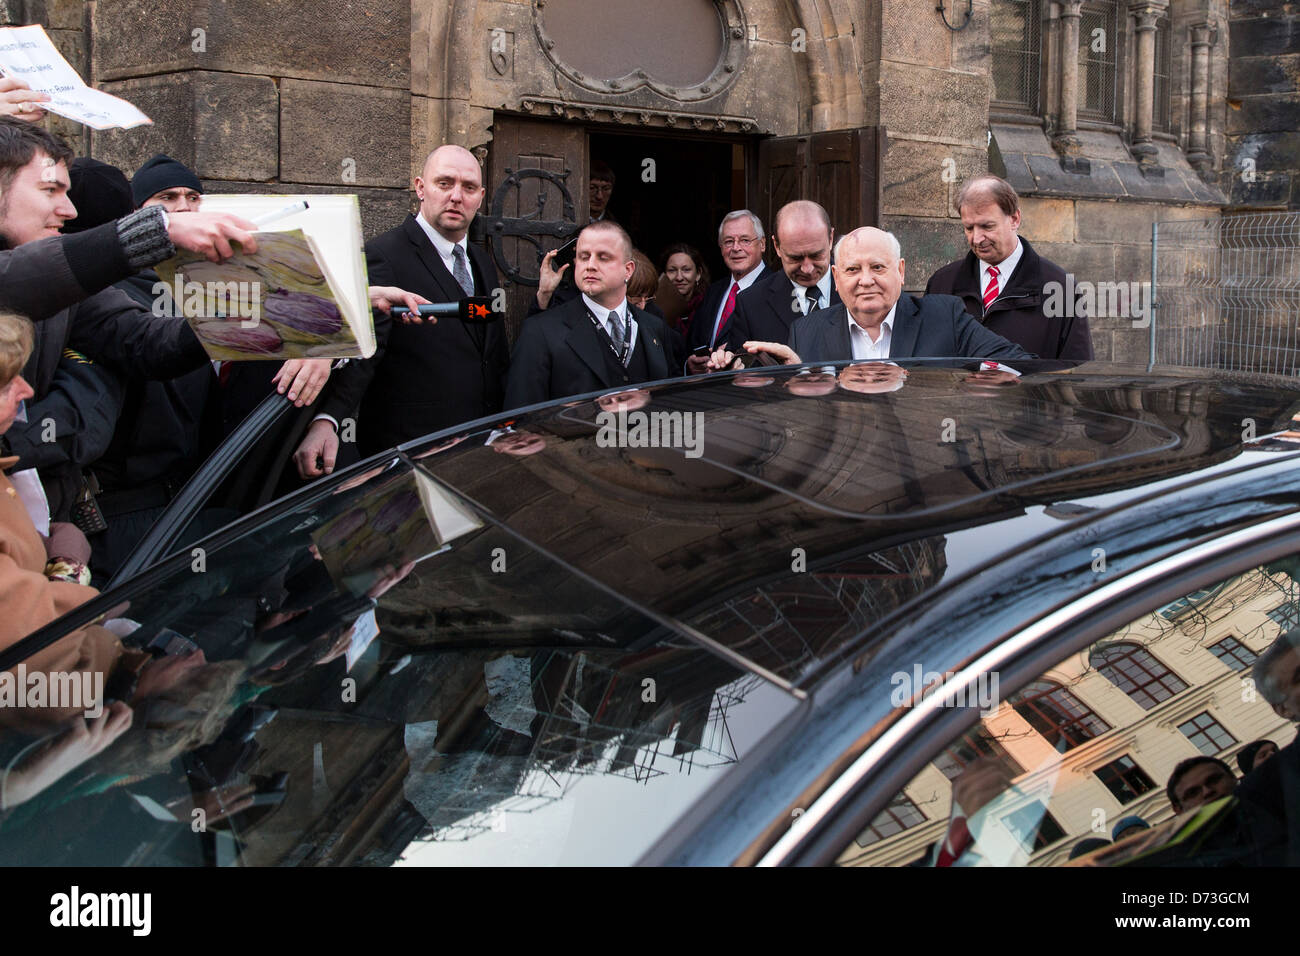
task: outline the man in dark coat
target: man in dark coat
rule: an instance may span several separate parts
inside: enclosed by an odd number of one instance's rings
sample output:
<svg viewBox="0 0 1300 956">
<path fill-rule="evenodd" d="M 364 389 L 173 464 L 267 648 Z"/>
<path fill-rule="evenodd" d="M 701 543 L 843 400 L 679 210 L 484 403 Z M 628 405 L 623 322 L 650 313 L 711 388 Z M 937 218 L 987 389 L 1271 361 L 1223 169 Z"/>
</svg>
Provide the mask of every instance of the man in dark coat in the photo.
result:
<svg viewBox="0 0 1300 956">
<path fill-rule="evenodd" d="M 338 452 L 340 423 L 356 414 L 356 438 L 362 458 L 411 439 L 501 411 L 509 354 L 504 321 L 498 316 L 490 322 L 465 322 L 455 317 L 396 321 L 376 312 L 377 353 L 368 360 L 353 360 L 332 376 L 316 418 L 295 454 L 300 474 L 306 479 L 332 472 Z M 432 151 L 414 185 L 421 204 L 419 213 L 365 245 L 371 285 L 398 286 L 436 303 L 453 302 L 470 295 L 493 296 L 501 283 L 488 253 L 466 242 L 467 231 L 485 195 L 480 167 L 472 152 L 449 144 Z"/>
<path fill-rule="evenodd" d="M 726 341 L 733 351 L 738 351 L 743 342 L 753 340 L 783 343 L 788 340 L 791 328 L 796 320 L 817 310 L 839 304 L 840 300 L 830 272 L 834 232 L 827 211 L 817 203 L 804 199 L 785 204 L 777 213 L 773 225 L 773 242 L 783 270 L 763 279 L 738 296 L 736 309 Z"/>
<path fill-rule="evenodd" d="M 763 261 L 766 239 L 760 218 L 750 211 L 742 209 L 729 212 L 719 226 L 718 243 L 729 275 L 710 284 L 687 330 L 686 347 L 688 354 L 703 346 L 714 347 L 727 341 L 740 295 L 772 273 Z M 706 371 L 707 355 L 699 356 L 692 354 L 687 359 L 686 371 L 691 375 Z"/>
<path fill-rule="evenodd" d="M 627 303 L 626 286 L 635 269 L 630 238 L 622 228 L 610 222 L 597 222 L 586 227 L 579 236 L 575 260 L 576 282 L 582 296 L 536 315 L 525 323 L 514 349 L 504 405 L 511 409 L 572 395 L 666 378 L 680 371 L 674 367 L 666 326 L 662 320 Z"/>
<path fill-rule="evenodd" d="M 1021 220 L 1017 194 L 1009 182 L 988 174 L 966 182 L 958 195 L 958 205 L 970 250 L 965 258 L 942 267 L 931 276 L 924 292 L 960 296 L 968 313 L 979 318 L 985 327 L 1044 359 L 1092 360 L 1093 354 L 1087 315 L 1075 297 L 1066 298 L 1074 288 L 1061 267 L 1039 256 L 1029 243 L 1016 234 Z"/>
</svg>

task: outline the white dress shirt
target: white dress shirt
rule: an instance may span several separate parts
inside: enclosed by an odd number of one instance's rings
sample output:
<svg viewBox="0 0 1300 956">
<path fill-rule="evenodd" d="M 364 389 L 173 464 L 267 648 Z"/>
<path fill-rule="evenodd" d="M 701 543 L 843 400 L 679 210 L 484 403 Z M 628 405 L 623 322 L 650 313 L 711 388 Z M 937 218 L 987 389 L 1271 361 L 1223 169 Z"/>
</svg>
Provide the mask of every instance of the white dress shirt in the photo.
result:
<svg viewBox="0 0 1300 956">
<path fill-rule="evenodd" d="M 816 285 L 822 304 L 821 308 L 829 307 L 830 302 L 830 294 L 832 278 L 829 268 Z M 794 287 L 801 313 L 805 315 L 809 312 L 808 288 L 796 283 Z"/>
<path fill-rule="evenodd" d="M 892 326 L 896 309 L 896 304 L 890 310 L 878 330 L 880 336 L 873 342 L 869 332 L 856 322 L 846 308 L 845 312 L 848 325 L 853 360 L 886 359 L 890 358 L 890 347 L 892 339 Z"/>
<path fill-rule="evenodd" d="M 472 283 L 474 282 L 472 265 L 468 255 L 467 243 L 465 237 L 454 243 L 443 236 L 425 220 L 421 210 L 415 217 L 417 223 L 429 239 L 438 253 L 449 273 L 455 278 L 454 248 L 459 246 L 464 254 L 466 266 Z"/>
<path fill-rule="evenodd" d="M 629 323 L 629 317 L 626 298 L 622 301 L 612 310 L 595 302 L 586 293 L 582 293 L 581 298 L 594 316 L 601 322 L 602 326 L 612 339 L 614 338 L 612 324 L 609 319 L 609 312 L 617 312 L 630 338 L 631 345 L 628 350 L 629 361 L 635 348 L 637 328 L 635 321 Z"/>
<path fill-rule="evenodd" d="M 999 270 L 998 283 L 998 298 L 1001 298 L 1007 283 L 1014 272 L 1023 254 L 1023 246 L 1018 238 L 1014 251 L 1001 262 L 995 264 Z M 989 264 L 980 259 L 979 277 L 979 293 L 982 298 L 989 281 Z"/>
</svg>

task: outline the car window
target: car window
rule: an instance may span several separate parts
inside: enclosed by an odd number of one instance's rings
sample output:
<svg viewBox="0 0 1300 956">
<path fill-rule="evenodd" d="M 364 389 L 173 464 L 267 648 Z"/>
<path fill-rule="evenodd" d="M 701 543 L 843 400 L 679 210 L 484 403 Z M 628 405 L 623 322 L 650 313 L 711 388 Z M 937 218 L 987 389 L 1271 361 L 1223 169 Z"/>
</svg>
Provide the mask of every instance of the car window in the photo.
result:
<svg viewBox="0 0 1300 956">
<path fill-rule="evenodd" d="M 1202 586 L 1143 615 L 1083 651 L 1071 655 L 1008 695 L 982 698 L 978 723 L 947 743 L 838 856 L 837 865 L 1064 865 L 1264 865 L 1285 862 L 1287 842 L 1296 843 L 1298 807 L 1283 797 L 1300 778 L 1295 741 L 1300 696 L 1300 555 Z"/>
<path fill-rule="evenodd" d="M 0 680 L 0 862 L 16 864 L 157 864 L 631 863 L 698 797 L 798 706 L 797 698 L 690 641 L 486 519 L 456 492 L 396 457 L 337 477 L 273 509 L 266 519 L 188 550 L 101 601 L 119 604 L 99 623 L 78 629 Z"/>
</svg>

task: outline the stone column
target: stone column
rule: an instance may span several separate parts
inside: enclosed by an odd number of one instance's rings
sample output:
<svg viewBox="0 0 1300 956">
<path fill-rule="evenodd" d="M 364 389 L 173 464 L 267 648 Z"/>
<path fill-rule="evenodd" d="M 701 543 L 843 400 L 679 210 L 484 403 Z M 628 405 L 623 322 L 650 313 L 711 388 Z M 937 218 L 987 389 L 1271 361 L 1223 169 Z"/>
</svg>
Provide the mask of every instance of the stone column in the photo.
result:
<svg viewBox="0 0 1300 956">
<path fill-rule="evenodd" d="M 1077 103 L 1079 32 L 1082 0 L 1063 0 L 1060 6 L 1060 67 L 1059 100 L 1057 114 L 1057 130 L 1053 145 L 1065 157 L 1077 156 L 1080 146 L 1077 134 Z"/>
<path fill-rule="evenodd" d="M 1192 54 L 1191 71 L 1191 98 L 1189 132 L 1187 155 L 1189 163 L 1200 172 L 1204 173 L 1210 170 L 1213 163 L 1208 151 L 1208 106 L 1210 49 L 1217 38 L 1217 29 L 1209 22 L 1192 25 L 1190 29 Z"/>
<path fill-rule="evenodd" d="M 1047 5 L 1047 15 L 1042 27 L 1040 45 L 1046 69 L 1044 74 L 1045 84 L 1041 99 L 1042 109 L 1048 133 L 1053 135 L 1058 127 L 1059 88 L 1060 74 L 1059 61 L 1060 3 L 1052 2 Z"/>
<path fill-rule="evenodd" d="M 1161 9 L 1152 3 L 1141 1 L 1130 5 L 1130 11 L 1136 22 L 1136 113 L 1133 140 L 1131 151 L 1140 163 L 1154 163 L 1159 152 L 1152 141 L 1156 22 Z"/>
</svg>

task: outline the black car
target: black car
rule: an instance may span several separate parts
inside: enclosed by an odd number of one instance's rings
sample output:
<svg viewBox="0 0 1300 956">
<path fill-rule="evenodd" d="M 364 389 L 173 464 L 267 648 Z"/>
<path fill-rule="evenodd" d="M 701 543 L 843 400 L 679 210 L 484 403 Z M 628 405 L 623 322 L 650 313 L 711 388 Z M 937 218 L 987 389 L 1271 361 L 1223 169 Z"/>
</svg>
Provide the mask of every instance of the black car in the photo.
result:
<svg viewBox="0 0 1300 956">
<path fill-rule="evenodd" d="M 741 371 L 550 403 L 420 440 L 326 478 L 156 562 L 7 652 L 0 668 L 103 617 L 167 674 L 131 701 L 133 726 L 105 750 L 78 762 L 45 758 L 65 737 L 10 728 L 0 740 L 10 798 L 0 819 L 0 857 L 6 864 L 810 864 L 1033 865 L 1065 863 L 1083 838 L 1109 838 L 1121 818 L 1139 816 L 1149 827 L 1078 862 L 1136 865 L 1296 862 L 1295 735 L 1300 689 L 1282 677 L 1300 614 L 1300 437 L 1288 431 L 1300 408 L 1300 383 L 1193 371 L 1028 362 L 1020 374 L 934 360 Z M 1227 758 L 1265 737 L 1281 751 L 1222 794 L 1184 795 L 1177 815 L 1165 784 L 1187 757 Z M 186 541 L 185 521 L 172 521 L 167 541 Z"/>
</svg>

